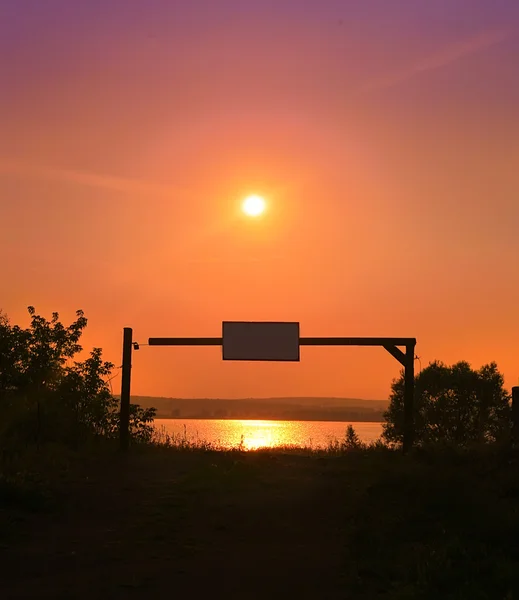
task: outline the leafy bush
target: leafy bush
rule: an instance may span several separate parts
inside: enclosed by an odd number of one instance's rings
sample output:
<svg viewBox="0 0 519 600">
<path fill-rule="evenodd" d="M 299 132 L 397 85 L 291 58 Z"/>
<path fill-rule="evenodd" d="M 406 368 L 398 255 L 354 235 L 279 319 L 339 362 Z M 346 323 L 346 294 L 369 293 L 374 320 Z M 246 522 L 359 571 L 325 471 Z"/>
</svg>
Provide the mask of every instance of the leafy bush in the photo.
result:
<svg viewBox="0 0 519 600">
<path fill-rule="evenodd" d="M 509 435 L 511 423 L 510 396 L 504 388 L 504 380 L 495 363 L 486 364 L 478 370 L 473 370 L 467 362 L 462 361 L 450 366 L 437 361 L 432 363 L 417 375 L 415 382 L 414 410 L 415 440 L 418 444 L 438 444 L 463 445 L 502 440 Z M 383 438 L 390 443 L 401 443 L 403 439 L 404 425 L 404 378 L 403 374 L 393 382 L 389 408 L 385 414 L 386 421 L 383 426 Z"/>
<path fill-rule="evenodd" d="M 94 348 L 85 360 L 73 360 L 82 350 L 79 340 L 88 322 L 82 311 L 76 311 L 76 320 L 67 327 L 60 322 L 58 313 L 53 313 L 50 321 L 36 314 L 34 307 L 28 308 L 32 324 L 26 329 L 11 324 L 5 315 L 0 315 L 0 437 L 4 444 L 12 447 L 33 442 L 58 442 L 75 446 L 93 437 L 114 438 L 118 436 L 119 426 L 118 400 L 111 394 L 109 380 L 114 368 L 113 364 L 103 360 L 101 348 Z M 155 413 L 153 408 L 144 409 L 137 405 L 130 405 L 130 434 L 134 441 L 150 441 L 152 434 L 152 423 Z"/>
</svg>

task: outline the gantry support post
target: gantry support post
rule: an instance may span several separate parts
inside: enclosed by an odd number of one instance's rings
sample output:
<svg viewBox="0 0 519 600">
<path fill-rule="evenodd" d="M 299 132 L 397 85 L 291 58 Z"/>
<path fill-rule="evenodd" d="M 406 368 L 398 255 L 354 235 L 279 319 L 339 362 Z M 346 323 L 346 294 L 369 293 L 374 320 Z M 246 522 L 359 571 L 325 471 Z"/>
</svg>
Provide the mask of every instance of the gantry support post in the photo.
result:
<svg viewBox="0 0 519 600">
<path fill-rule="evenodd" d="M 391 344 L 384 344 L 384 348 L 401 363 L 404 368 L 404 416 L 403 439 L 403 452 L 406 453 L 410 451 L 413 445 L 414 439 L 414 371 L 415 345 L 416 341 L 410 338 L 405 345 L 405 353 L 395 345 Z"/>
<path fill-rule="evenodd" d="M 406 453 L 411 450 L 414 442 L 415 427 L 414 420 L 414 395 L 415 379 L 414 370 L 415 348 L 414 343 L 406 346 L 404 373 L 404 379 L 405 383 L 404 392 L 404 425 L 403 452 Z"/>
<path fill-rule="evenodd" d="M 129 429 L 130 407 L 131 371 L 132 354 L 133 344 L 132 339 L 133 333 L 132 328 L 124 328 L 123 335 L 122 375 L 121 386 L 120 421 L 120 449 L 124 452 L 128 451 L 129 443 Z"/>
</svg>

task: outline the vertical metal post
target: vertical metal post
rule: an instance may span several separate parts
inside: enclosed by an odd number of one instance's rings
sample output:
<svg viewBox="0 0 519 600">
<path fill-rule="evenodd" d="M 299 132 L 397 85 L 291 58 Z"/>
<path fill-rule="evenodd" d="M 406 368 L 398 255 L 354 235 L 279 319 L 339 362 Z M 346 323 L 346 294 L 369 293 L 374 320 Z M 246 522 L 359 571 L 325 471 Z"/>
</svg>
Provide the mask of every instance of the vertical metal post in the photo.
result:
<svg viewBox="0 0 519 600">
<path fill-rule="evenodd" d="M 132 351 L 133 346 L 132 339 L 133 332 L 131 328 L 124 328 L 123 337 L 122 371 L 121 392 L 120 417 L 120 447 L 122 451 L 127 451 L 129 446 L 129 428 L 130 406 L 131 373 Z"/>
<path fill-rule="evenodd" d="M 411 450 L 414 440 L 414 367 L 415 347 L 413 343 L 406 346 L 404 373 L 404 424 L 403 447 L 403 452 L 406 453 Z"/>
<path fill-rule="evenodd" d="M 519 386 L 512 387 L 512 407 L 511 411 L 512 415 L 512 431 L 511 433 L 512 443 L 515 447 L 519 446 Z"/>
</svg>

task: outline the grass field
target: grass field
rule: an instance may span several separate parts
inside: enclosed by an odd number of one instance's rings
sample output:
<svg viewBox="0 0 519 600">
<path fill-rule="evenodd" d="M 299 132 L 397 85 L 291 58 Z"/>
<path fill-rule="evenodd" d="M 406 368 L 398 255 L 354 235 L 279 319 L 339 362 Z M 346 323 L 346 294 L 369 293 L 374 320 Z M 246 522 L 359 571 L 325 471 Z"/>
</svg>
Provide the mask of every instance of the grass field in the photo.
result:
<svg viewBox="0 0 519 600">
<path fill-rule="evenodd" d="M 508 599 L 519 597 L 519 463 L 508 454 L 495 452 L 422 452 L 406 457 L 388 450 L 379 449 L 334 453 L 286 450 L 217 452 L 205 449 L 146 447 L 133 449 L 127 457 L 104 447 L 84 456 L 65 455 L 58 449 L 44 449 L 5 465 L 1 484 L 1 598 L 167 598 L 181 595 L 196 598 L 405 598 Z"/>
</svg>

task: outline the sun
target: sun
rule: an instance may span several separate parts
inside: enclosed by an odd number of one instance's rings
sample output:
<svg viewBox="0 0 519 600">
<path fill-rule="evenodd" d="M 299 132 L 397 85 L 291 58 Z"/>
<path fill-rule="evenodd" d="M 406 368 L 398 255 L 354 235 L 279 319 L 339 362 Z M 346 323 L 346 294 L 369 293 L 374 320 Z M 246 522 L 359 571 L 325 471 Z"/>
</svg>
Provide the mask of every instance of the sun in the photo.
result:
<svg viewBox="0 0 519 600">
<path fill-rule="evenodd" d="M 266 207 L 266 202 L 264 198 L 260 196 L 256 195 L 250 195 L 243 201 L 242 206 L 242 211 L 247 215 L 251 217 L 257 217 L 261 215 L 265 211 Z"/>
</svg>

